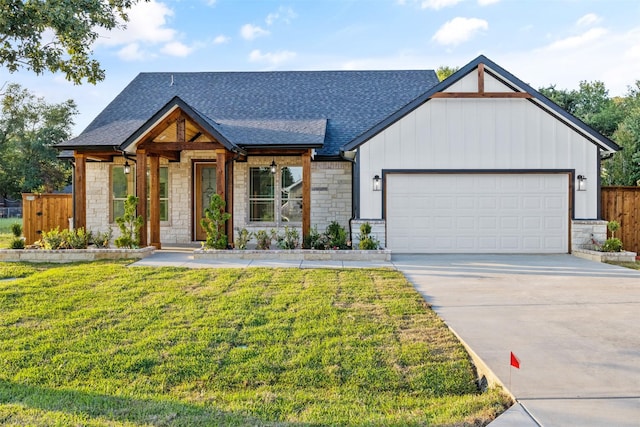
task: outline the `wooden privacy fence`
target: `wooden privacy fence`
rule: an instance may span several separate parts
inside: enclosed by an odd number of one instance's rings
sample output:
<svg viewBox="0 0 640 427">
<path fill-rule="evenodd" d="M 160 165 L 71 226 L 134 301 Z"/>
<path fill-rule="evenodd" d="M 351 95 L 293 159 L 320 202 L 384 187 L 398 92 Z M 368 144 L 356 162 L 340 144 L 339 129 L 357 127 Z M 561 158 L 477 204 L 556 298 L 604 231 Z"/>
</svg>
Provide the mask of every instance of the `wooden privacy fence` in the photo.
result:
<svg viewBox="0 0 640 427">
<path fill-rule="evenodd" d="M 627 187 L 614 186 L 610 187 L 602 187 L 601 213 L 603 219 L 610 221 L 614 220 L 619 222 L 621 226 L 615 236 L 622 240 L 625 250 L 640 253 L 640 187 Z"/>
<path fill-rule="evenodd" d="M 72 194 L 41 194 L 23 193 L 23 235 L 25 236 L 27 244 L 33 244 L 35 241 L 40 240 L 42 232 L 47 232 L 57 227 L 61 230 L 69 228 L 69 220 L 73 215 Z"/>
</svg>

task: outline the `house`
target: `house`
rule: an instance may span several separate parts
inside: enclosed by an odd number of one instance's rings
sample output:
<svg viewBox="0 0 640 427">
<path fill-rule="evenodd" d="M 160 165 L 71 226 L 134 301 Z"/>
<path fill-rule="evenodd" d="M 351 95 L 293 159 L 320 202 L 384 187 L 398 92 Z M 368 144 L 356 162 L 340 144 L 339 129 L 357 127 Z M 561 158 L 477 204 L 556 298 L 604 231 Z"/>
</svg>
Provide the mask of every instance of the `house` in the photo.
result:
<svg viewBox="0 0 640 427">
<path fill-rule="evenodd" d="M 205 238 L 198 223 L 212 193 L 224 197 L 231 217 L 226 229 L 231 238 L 241 227 L 253 231 L 294 225 L 307 234 L 313 225 L 322 231 L 332 220 L 350 228 L 355 240 L 361 223 L 368 220 L 385 246 L 396 252 L 565 253 L 604 232 L 606 223 L 600 220 L 600 160 L 620 147 L 561 109 L 525 83 L 484 56 L 480 56 L 440 83 L 433 71 L 378 71 L 143 73 L 137 76 L 78 137 L 57 146 L 62 150 L 73 150 L 74 164 L 75 226 L 104 231 L 122 211 L 126 194 L 137 194 L 142 201 L 138 213 L 148 217 L 148 228 L 143 229 L 142 242 L 157 246 L 194 242 Z"/>
</svg>

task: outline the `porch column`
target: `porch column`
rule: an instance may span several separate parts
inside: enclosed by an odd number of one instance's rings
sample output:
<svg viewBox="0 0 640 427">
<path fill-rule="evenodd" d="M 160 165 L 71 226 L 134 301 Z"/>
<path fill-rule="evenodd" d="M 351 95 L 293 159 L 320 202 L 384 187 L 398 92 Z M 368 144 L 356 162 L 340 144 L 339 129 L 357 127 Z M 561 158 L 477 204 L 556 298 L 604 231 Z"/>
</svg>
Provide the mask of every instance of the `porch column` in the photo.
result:
<svg viewBox="0 0 640 427">
<path fill-rule="evenodd" d="M 230 207 L 227 200 L 227 176 L 226 171 L 227 149 L 216 149 L 216 193 L 227 203 L 225 207 L 225 212 L 230 212 Z M 228 239 L 228 243 L 232 243 L 233 238 L 232 225 L 231 220 L 228 220 L 225 228 L 225 233 Z M 231 233 L 229 232 L 230 228 L 231 224 Z"/>
<path fill-rule="evenodd" d="M 75 165 L 73 186 L 74 198 L 74 229 L 82 228 L 86 228 L 86 155 L 78 152 L 74 152 Z"/>
<path fill-rule="evenodd" d="M 150 176 L 150 187 L 149 191 L 150 195 L 150 210 L 149 214 L 150 220 L 150 240 L 149 244 L 156 247 L 157 249 L 161 249 L 160 234 L 160 184 L 159 175 L 160 167 L 159 156 L 156 154 L 149 154 Z"/>
<path fill-rule="evenodd" d="M 148 245 L 147 232 L 147 181 L 146 173 L 147 167 L 147 156 L 145 150 L 141 149 L 136 151 L 136 193 L 139 200 L 137 210 L 138 215 L 143 216 L 143 225 L 140 230 L 140 246 L 144 247 Z"/>
<path fill-rule="evenodd" d="M 311 229 L 311 151 L 309 150 L 302 155 L 302 227 L 303 241 L 308 235 Z"/>
</svg>

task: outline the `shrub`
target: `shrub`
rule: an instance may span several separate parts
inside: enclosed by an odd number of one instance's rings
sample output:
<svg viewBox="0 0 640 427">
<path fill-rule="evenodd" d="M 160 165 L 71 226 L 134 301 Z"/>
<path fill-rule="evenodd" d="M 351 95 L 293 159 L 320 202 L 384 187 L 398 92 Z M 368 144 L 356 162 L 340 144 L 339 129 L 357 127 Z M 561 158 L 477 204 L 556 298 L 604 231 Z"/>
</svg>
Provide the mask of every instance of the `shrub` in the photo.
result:
<svg viewBox="0 0 640 427">
<path fill-rule="evenodd" d="M 604 252 L 618 252 L 622 251 L 623 245 L 621 240 L 617 238 L 610 238 L 606 240 L 602 246 L 601 250 Z"/>
<path fill-rule="evenodd" d="M 276 237 L 276 232 L 272 229 L 269 233 L 265 230 L 260 230 L 255 233 L 255 235 L 257 242 L 257 249 L 262 250 L 266 250 L 270 249 L 271 244 L 272 240 Z"/>
<path fill-rule="evenodd" d="M 24 249 L 25 245 L 25 240 L 20 237 L 14 237 L 11 241 L 9 247 L 11 249 Z"/>
<path fill-rule="evenodd" d="M 136 216 L 135 214 L 138 202 L 138 198 L 133 195 L 128 195 L 124 203 L 124 215 L 115 219 L 120 230 L 121 236 L 115 239 L 115 243 L 118 248 L 138 248 L 140 244 L 140 229 L 144 223 L 142 216 Z"/>
<path fill-rule="evenodd" d="M 364 250 L 373 250 L 378 249 L 380 244 L 378 240 L 373 236 L 371 236 L 371 228 L 370 223 L 366 222 L 361 224 L 360 228 L 359 243 L 359 249 Z"/>
<path fill-rule="evenodd" d="M 347 240 L 347 233 L 344 227 L 341 226 L 337 221 L 333 221 L 327 228 L 325 233 L 329 241 L 329 247 L 332 249 L 348 249 Z"/>
<path fill-rule="evenodd" d="M 277 246 L 281 249 L 289 250 L 298 248 L 300 244 L 300 238 L 298 230 L 295 228 L 290 228 L 285 225 L 284 234 L 280 235 L 279 233 L 276 237 L 277 242 Z"/>
<path fill-rule="evenodd" d="M 113 234 L 113 228 L 109 227 L 107 232 L 99 232 L 91 233 L 91 242 L 98 248 L 108 248 Z"/>
<path fill-rule="evenodd" d="M 19 223 L 12 223 L 10 226 L 11 232 L 15 238 L 20 238 L 22 234 L 22 225 Z"/>
<path fill-rule="evenodd" d="M 235 229 L 238 233 L 238 237 L 236 241 L 236 245 L 238 249 L 245 250 L 249 241 L 250 241 L 253 236 L 253 233 L 249 232 L 246 228 L 241 228 L 243 229 Z"/>
<path fill-rule="evenodd" d="M 87 233 L 83 227 L 78 229 L 70 230 L 63 230 L 60 234 L 62 235 L 63 241 L 61 248 L 72 249 L 86 249 L 91 241 L 91 232 Z"/>
<path fill-rule="evenodd" d="M 65 248 L 65 240 L 63 234 L 59 231 L 59 227 L 56 228 L 47 232 L 43 232 L 41 239 L 42 247 L 47 250 L 56 250 Z"/>
<path fill-rule="evenodd" d="M 224 211 L 226 203 L 219 194 L 215 194 L 211 196 L 209 207 L 205 209 L 205 218 L 201 219 L 200 223 L 207 236 L 203 247 L 210 249 L 226 249 L 228 244 L 228 239 L 224 231 L 226 222 L 231 216 L 230 214 Z"/>
</svg>

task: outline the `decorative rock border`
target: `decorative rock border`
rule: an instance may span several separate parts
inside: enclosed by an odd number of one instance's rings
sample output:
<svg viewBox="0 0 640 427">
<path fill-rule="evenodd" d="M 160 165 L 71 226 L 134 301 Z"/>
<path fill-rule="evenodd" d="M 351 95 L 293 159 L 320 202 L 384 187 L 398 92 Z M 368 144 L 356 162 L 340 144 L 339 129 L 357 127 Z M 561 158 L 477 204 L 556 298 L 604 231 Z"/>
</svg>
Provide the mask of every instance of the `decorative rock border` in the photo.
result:
<svg viewBox="0 0 640 427">
<path fill-rule="evenodd" d="M 272 260 L 317 261 L 391 261 L 391 250 L 318 250 L 306 249 L 284 250 L 212 250 L 198 249 L 193 252 L 194 259 L 232 259 L 255 260 Z"/>
<path fill-rule="evenodd" d="M 155 247 L 150 246 L 145 248 L 135 249 L 74 249 L 52 250 L 33 249 L 15 250 L 11 249 L 5 250 L 0 250 L 0 262 L 20 262 L 49 263 L 68 263 L 82 261 L 109 260 L 120 259 L 142 259 L 154 253 Z"/>
<path fill-rule="evenodd" d="M 572 249 L 572 254 L 578 257 L 594 261 L 603 262 L 607 261 L 620 262 L 635 262 L 637 254 L 638 253 L 625 251 L 619 252 L 604 252 L 580 248 Z"/>
</svg>

